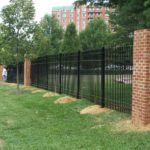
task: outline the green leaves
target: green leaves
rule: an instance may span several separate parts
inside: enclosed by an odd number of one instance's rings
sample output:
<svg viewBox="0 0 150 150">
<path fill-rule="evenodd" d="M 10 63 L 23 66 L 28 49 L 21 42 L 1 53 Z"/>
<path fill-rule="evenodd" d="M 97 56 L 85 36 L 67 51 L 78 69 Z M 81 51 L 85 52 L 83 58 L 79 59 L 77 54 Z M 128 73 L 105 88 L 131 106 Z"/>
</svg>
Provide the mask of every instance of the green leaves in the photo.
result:
<svg viewBox="0 0 150 150">
<path fill-rule="evenodd" d="M 83 51 L 84 50 L 91 49 L 95 49 L 105 46 L 103 45 L 108 45 L 109 43 L 110 32 L 108 27 L 105 23 L 101 18 L 95 18 L 94 20 L 90 21 L 88 25 L 85 30 L 80 33 L 80 39 Z"/>
<path fill-rule="evenodd" d="M 1 30 L 2 40 L 3 41 L 1 47 L 3 47 L 13 58 L 13 55 L 15 60 L 16 60 L 15 55 L 16 57 L 16 52 L 19 57 L 19 58 L 16 59 L 23 59 L 24 55 L 26 52 L 26 48 L 29 47 L 30 44 L 32 39 L 31 38 L 33 34 L 34 23 L 33 18 L 34 20 L 34 15 L 35 11 L 32 0 L 11 0 L 9 5 L 5 6 L 2 10 L 1 14 L 2 22 L 0 30 Z"/>
<path fill-rule="evenodd" d="M 70 23 L 67 27 L 64 37 L 61 49 L 63 53 L 64 52 L 75 52 L 80 50 L 81 49 L 80 44 L 79 38 L 77 34 L 76 28 L 74 23 Z"/>
<path fill-rule="evenodd" d="M 116 44 L 124 43 L 125 44 L 129 43 L 131 44 L 133 40 L 133 34 L 134 30 L 146 28 L 150 28 L 150 0 L 107 0 L 78 0 L 75 2 L 76 6 L 78 6 L 84 3 L 88 5 L 89 3 L 92 4 L 99 6 L 103 6 L 110 7 L 114 8 L 114 9 L 110 16 L 110 21 L 111 27 L 114 32 L 113 34 L 114 34 L 112 41 L 113 42 Z"/>
<path fill-rule="evenodd" d="M 54 17 L 49 15 L 45 15 L 40 22 L 36 27 L 35 34 L 34 32 L 33 40 L 35 52 L 37 55 L 37 56 L 41 56 L 55 53 L 59 53 L 60 49 L 61 42 L 63 37 L 63 30 L 61 26 L 60 26 L 58 22 Z"/>
<path fill-rule="evenodd" d="M 150 4 L 150 0 L 146 0 L 148 1 L 145 1 L 144 5 L 146 9 L 145 9 L 143 13 L 145 16 L 148 21 L 149 19 L 149 21 L 146 22 L 147 27 L 150 27 Z"/>
<path fill-rule="evenodd" d="M 114 31 L 115 31 L 115 37 L 116 41 L 121 41 L 118 43 L 124 43 L 124 44 L 133 42 L 133 32 L 138 29 L 149 28 L 150 26 L 150 12 L 149 7 L 150 9 L 148 2 L 150 0 L 129 0 L 131 1 L 126 1 L 122 3 L 117 2 L 117 8 L 116 6 L 115 11 L 110 17 L 110 22 Z"/>
</svg>

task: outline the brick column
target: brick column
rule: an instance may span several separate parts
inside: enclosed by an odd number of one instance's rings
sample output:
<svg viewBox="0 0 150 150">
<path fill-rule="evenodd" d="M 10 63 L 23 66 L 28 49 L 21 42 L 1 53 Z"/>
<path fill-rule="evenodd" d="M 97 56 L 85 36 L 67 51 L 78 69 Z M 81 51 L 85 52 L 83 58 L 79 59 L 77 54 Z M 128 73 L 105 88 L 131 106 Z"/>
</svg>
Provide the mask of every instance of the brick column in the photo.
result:
<svg viewBox="0 0 150 150">
<path fill-rule="evenodd" d="M 4 65 L 0 64 L 0 81 L 4 80 L 2 78 L 2 76 L 3 66 Z"/>
<path fill-rule="evenodd" d="M 30 86 L 31 84 L 30 75 L 31 67 L 31 63 L 30 59 L 25 57 L 24 62 L 24 85 L 26 86 Z"/>
<path fill-rule="evenodd" d="M 132 102 L 132 122 L 136 125 L 141 126 L 150 124 L 150 29 L 141 29 L 143 30 L 138 30 L 134 32 L 134 42 L 133 61 L 133 82 L 132 80 L 133 85 Z"/>
</svg>

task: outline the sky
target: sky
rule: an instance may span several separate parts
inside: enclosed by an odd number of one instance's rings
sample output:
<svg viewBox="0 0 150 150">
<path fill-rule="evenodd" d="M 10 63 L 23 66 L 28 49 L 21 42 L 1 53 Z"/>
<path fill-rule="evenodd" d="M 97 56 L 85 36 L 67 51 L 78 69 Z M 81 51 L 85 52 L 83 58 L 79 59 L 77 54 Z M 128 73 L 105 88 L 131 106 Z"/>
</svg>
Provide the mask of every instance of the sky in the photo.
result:
<svg viewBox="0 0 150 150">
<path fill-rule="evenodd" d="M 33 0 L 34 5 L 36 10 L 35 19 L 37 21 L 38 21 L 46 14 L 51 14 L 52 8 L 52 7 L 57 6 L 67 6 L 72 4 L 75 0 Z M 9 0 L 0 0 L 0 9 L 1 11 L 2 7 L 8 4 L 9 4 Z"/>
</svg>

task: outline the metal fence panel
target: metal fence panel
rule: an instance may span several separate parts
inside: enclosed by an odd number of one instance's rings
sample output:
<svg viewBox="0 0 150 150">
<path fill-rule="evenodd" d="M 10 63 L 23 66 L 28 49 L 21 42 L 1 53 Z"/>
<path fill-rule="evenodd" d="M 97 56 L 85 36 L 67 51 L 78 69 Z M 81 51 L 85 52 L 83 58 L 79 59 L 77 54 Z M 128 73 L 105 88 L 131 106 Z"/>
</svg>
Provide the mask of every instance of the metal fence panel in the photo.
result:
<svg viewBox="0 0 150 150">
<path fill-rule="evenodd" d="M 77 94 L 77 84 L 78 84 L 77 80 L 78 76 L 77 77 L 78 65 L 78 53 L 71 53 L 69 54 L 62 54 L 61 71 L 61 92 L 65 94 L 72 95 L 70 96 L 75 96 L 76 98 Z"/>
<path fill-rule="evenodd" d="M 53 55 L 39 58 L 33 61 L 31 67 L 31 81 L 32 85 L 43 88 L 53 91 L 70 95 L 79 98 L 85 98 L 95 103 L 102 105 L 102 107 L 106 107 L 121 111 L 122 112 L 131 112 L 132 86 L 132 46 L 126 46 L 124 47 L 112 47 L 102 48 L 98 50 L 94 50 L 74 53 L 61 54 L 57 55 Z"/>
<path fill-rule="evenodd" d="M 106 107 L 108 107 L 113 109 L 118 110 L 122 112 L 130 112 L 131 110 L 132 89 L 132 47 L 130 46 L 128 47 L 120 47 L 106 48 L 105 51 L 105 97 Z"/>
<path fill-rule="evenodd" d="M 48 85 L 47 82 L 48 84 L 47 73 L 47 57 L 39 57 L 41 58 L 36 59 L 38 60 L 32 61 L 31 66 L 31 85 L 35 86 L 40 88 L 47 89 Z"/>
<path fill-rule="evenodd" d="M 60 59 L 59 57 L 61 56 L 57 55 L 51 55 L 53 56 L 48 56 L 47 59 L 48 59 L 47 66 L 47 70 L 48 68 L 47 73 L 47 77 L 45 77 L 49 80 L 47 81 L 48 83 L 48 90 L 56 92 L 60 92 L 60 88 L 59 86 L 60 82 L 59 78 L 60 80 L 59 76 L 60 70 Z"/>
<path fill-rule="evenodd" d="M 101 104 L 102 97 L 101 92 L 101 65 L 102 61 L 101 57 L 102 53 L 101 48 L 100 50 L 90 51 L 81 52 L 80 69 L 80 96 L 81 98 L 85 98 L 91 100 L 93 102 Z"/>
</svg>

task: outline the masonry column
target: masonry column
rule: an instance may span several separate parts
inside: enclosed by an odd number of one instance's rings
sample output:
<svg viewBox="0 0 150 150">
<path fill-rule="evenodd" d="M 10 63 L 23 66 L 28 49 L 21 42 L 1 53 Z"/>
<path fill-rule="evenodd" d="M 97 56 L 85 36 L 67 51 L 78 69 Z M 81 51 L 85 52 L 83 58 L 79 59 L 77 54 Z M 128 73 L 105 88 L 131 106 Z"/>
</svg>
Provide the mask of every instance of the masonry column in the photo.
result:
<svg viewBox="0 0 150 150">
<path fill-rule="evenodd" d="M 4 65 L 0 64 L 0 81 L 4 80 L 2 78 L 2 76 L 3 66 Z"/>
<path fill-rule="evenodd" d="M 150 124 L 150 29 L 141 29 L 143 30 L 138 30 L 134 32 L 134 39 L 133 58 L 133 84 L 132 103 L 132 122 L 136 125 L 141 126 Z"/>
<path fill-rule="evenodd" d="M 29 58 L 25 57 L 24 62 L 24 85 L 26 86 L 30 86 L 31 84 L 30 74 L 31 68 L 31 62 Z"/>
</svg>

